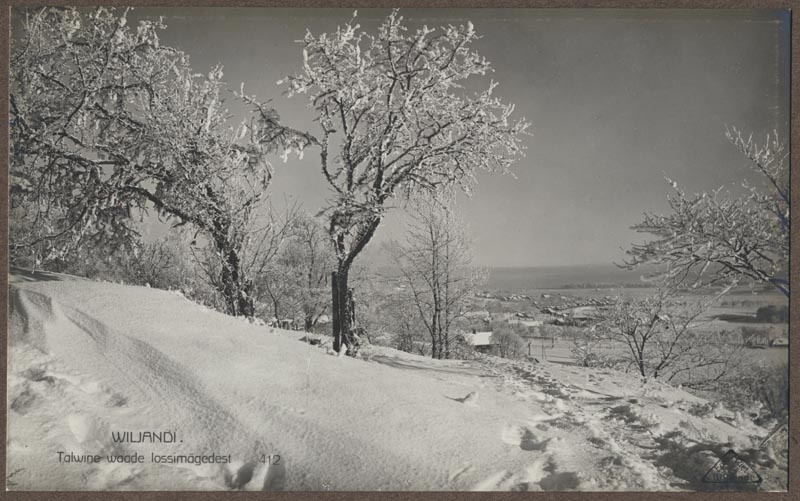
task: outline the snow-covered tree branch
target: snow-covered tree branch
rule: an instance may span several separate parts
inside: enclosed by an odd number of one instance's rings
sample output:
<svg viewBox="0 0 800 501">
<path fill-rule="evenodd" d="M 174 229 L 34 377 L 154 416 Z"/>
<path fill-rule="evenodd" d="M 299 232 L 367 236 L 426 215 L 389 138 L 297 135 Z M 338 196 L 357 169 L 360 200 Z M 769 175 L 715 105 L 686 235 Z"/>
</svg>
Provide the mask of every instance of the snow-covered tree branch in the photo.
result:
<svg viewBox="0 0 800 501">
<path fill-rule="evenodd" d="M 638 232 L 656 235 L 656 239 L 631 247 L 626 265 L 632 268 L 646 263 L 665 266 L 670 277 L 680 281 L 690 280 L 698 284 L 709 277 L 711 282 L 733 282 L 746 278 L 758 283 L 769 283 L 788 297 L 790 293 L 788 274 L 790 219 L 789 152 L 776 134 L 768 135 L 764 143 L 756 143 L 750 135 L 746 140 L 738 130 L 731 129 L 726 133 L 729 140 L 746 156 L 754 170 L 763 180 L 762 185 L 744 184 L 745 195 L 737 196 L 719 190 L 690 195 L 679 189 L 676 182 L 670 181 L 676 193 L 668 197 L 671 212 L 666 215 L 647 213 L 643 221 L 632 227 Z"/>
</svg>

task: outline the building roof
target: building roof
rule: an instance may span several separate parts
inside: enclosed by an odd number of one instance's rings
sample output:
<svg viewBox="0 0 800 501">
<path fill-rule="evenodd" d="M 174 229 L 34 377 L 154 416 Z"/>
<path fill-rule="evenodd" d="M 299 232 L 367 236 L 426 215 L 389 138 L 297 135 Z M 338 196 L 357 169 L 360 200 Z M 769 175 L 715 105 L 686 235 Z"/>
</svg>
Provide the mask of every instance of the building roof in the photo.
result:
<svg viewBox="0 0 800 501">
<path fill-rule="evenodd" d="M 542 320 L 529 320 L 513 319 L 509 319 L 507 323 L 514 325 L 521 325 L 527 327 L 535 327 L 544 325 Z"/>
<path fill-rule="evenodd" d="M 487 317 L 491 316 L 489 312 L 486 310 L 481 310 L 477 311 L 467 311 L 462 313 L 463 316 L 468 318 L 479 317 Z"/>
<path fill-rule="evenodd" d="M 492 341 L 491 337 L 493 333 L 490 331 L 486 332 L 481 332 L 469 333 L 464 335 L 466 342 L 472 346 L 490 346 L 496 344 Z"/>
<path fill-rule="evenodd" d="M 574 319 L 593 319 L 599 317 L 599 311 L 597 307 L 593 306 L 580 306 L 582 307 L 577 307 L 566 310 L 566 313 Z"/>
</svg>

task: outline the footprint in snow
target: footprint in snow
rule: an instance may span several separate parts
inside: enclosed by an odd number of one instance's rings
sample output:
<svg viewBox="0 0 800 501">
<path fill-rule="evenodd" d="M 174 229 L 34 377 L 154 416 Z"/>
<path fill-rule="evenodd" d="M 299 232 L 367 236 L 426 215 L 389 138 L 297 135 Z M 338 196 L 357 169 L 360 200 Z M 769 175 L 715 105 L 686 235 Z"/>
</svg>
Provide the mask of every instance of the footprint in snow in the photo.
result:
<svg viewBox="0 0 800 501">
<path fill-rule="evenodd" d="M 107 407 L 121 407 L 128 403 L 128 399 L 123 395 L 119 393 L 113 392 L 115 393 L 111 393 L 106 402 Z"/>
<path fill-rule="evenodd" d="M 475 406 L 477 401 L 478 396 L 477 392 L 474 391 L 469 393 L 465 396 L 460 398 L 446 397 L 456 401 L 468 405 Z"/>
<path fill-rule="evenodd" d="M 282 457 L 278 464 L 270 464 L 264 482 L 262 491 L 281 491 L 285 490 L 286 478 L 286 469 Z"/>
<path fill-rule="evenodd" d="M 450 473 L 449 478 L 449 482 L 453 482 L 463 475 L 470 472 L 474 470 L 474 466 L 468 465 L 461 468 L 455 470 Z"/>
<path fill-rule="evenodd" d="M 47 370 L 46 366 L 41 366 L 39 367 L 32 367 L 26 370 L 22 375 L 24 378 L 34 382 L 45 382 L 49 384 L 55 384 L 55 378 L 51 375 L 47 374 Z"/>
<path fill-rule="evenodd" d="M 257 463 L 254 461 L 250 461 L 238 468 L 235 475 L 225 474 L 225 481 L 229 488 L 237 490 L 243 489 L 251 480 Z"/>
<path fill-rule="evenodd" d="M 514 475 L 506 470 L 502 470 L 493 474 L 481 481 L 475 484 L 471 489 L 473 491 L 505 491 L 510 490 L 514 483 Z"/>
<path fill-rule="evenodd" d="M 522 436 L 519 443 L 519 447 L 523 450 L 530 451 L 544 451 L 550 439 L 540 440 L 529 429 L 525 428 Z"/>
<path fill-rule="evenodd" d="M 553 472 L 538 483 L 542 490 L 551 491 L 555 491 L 574 490 L 578 488 L 580 484 L 580 477 L 574 472 Z"/>
<path fill-rule="evenodd" d="M 37 395 L 28 387 L 27 387 L 15 397 L 13 399 L 9 406 L 11 410 L 16 412 L 21 415 L 25 415 L 32 406 L 33 406 L 37 399 Z"/>
<path fill-rule="evenodd" d="M 516 445 L 521 449 L 527 451 L 544 451 L 550 439 L 539 440 L 537 436 L 528 427 L 511 425 L 506 427 L 503 431 L 502 436 L 503 442 L 512 445 Z"/>
</svg>

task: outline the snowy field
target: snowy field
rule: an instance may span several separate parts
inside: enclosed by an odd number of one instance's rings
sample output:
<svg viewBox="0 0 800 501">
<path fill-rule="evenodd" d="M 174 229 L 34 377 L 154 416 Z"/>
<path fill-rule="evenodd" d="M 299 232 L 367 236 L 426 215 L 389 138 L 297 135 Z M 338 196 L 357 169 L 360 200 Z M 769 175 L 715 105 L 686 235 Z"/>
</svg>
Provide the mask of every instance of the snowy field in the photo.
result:
<svg viewBox="0 0 800 501">
<path fill-rule="evenodd" d="M 769 431 L 752 424 L 748 419 L 675 388 L 608 371 L 590 370 L 546 361 L 536 364 L 485 357 L 470 361 L 436 361 L 380 347 L 366 347 L 359 359 L 334 356 L 327 347 L 300 342 L 301 333 L 276 330 L 211 311 L 173 292 L 52 276 L 32 279 L 11 276 L 9 342 L 7 476 L 9 489 L 229 490 L 702 490 L 710 486 L 699 481 L 723 453 L 732 448 L 765 479 L 760 489 L 784 490 L 786 462 L 772 451 L 771 444 L 758 448 Z M 155 432 L 175 439 L 174 443 L 115 441 L 123 433 Z M 189 463 L 187 458 L 201 458 L 202 464 Z"/>
</svg>

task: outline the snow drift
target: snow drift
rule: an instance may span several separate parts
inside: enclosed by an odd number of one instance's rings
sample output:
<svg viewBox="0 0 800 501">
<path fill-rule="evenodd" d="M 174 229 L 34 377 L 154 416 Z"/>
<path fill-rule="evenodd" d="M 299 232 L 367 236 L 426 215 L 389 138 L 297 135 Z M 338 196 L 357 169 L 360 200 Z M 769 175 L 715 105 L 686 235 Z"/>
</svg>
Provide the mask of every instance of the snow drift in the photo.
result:
<svg viewBox="0 0 800 501">
<path fill-rule="evenodd" d="M 618 374 L 549 364 L 488 361 L 435 361 L 383 348 L 367 348 L 363 359 L 342 358 L 298 340 L 303 334 L 276 330 L 213 312 L 173 292 L 98 282 L 72 280 L 13 283 L 10 290 L 7 475 L 9 489 L 246 490 L 434 490 L 695 489 L 718 455 L 733 447 L 769 479 L 775 462 L 758 455 L 755 446 L 768 432 L 721 409 L 698 414 L 705 402 L 679 390 Z M 175 441 L 152 440 L 155 433 L 173 432 Z M 142 441 L 115 440 L 126 432 Z"/>
</svg>

